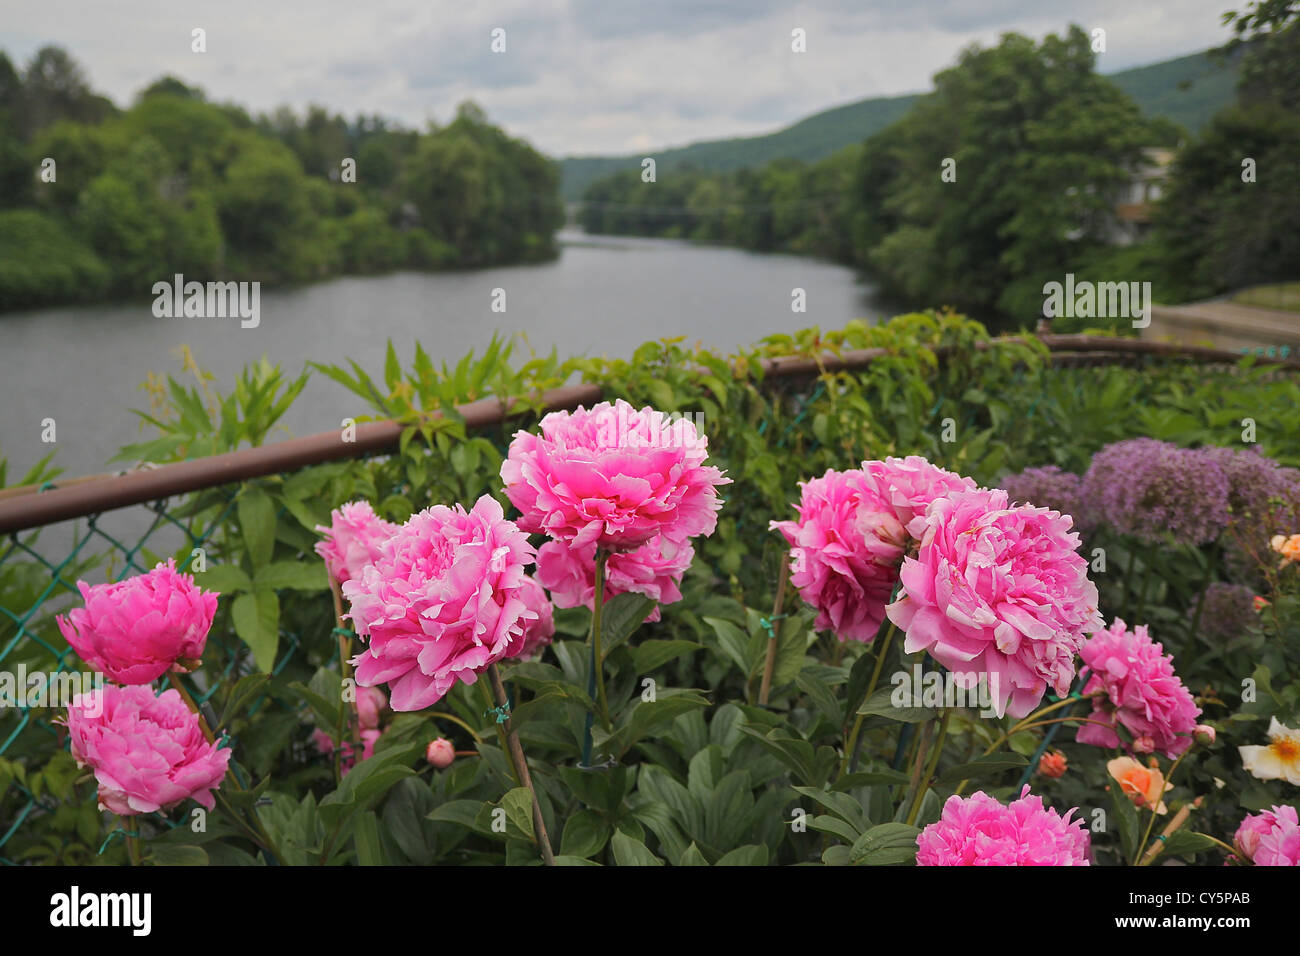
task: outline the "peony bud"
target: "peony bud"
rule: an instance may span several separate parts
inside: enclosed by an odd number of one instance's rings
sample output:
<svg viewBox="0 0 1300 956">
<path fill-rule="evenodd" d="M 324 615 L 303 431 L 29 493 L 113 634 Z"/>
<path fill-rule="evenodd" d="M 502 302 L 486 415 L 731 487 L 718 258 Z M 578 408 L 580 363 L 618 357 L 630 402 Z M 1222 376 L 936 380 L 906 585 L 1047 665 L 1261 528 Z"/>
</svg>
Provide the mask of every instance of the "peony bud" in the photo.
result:
<svg viewBox="0 0 1300 956">
<path fill-rule="evenodd" d="M 1205 747 L 1212 746 L 1216 740 L 1216 731 L 1213 726 L 1206 724 L 1198 724 L 1195 729 L 1195 739 L 1197 744 Z"/>
<path fill-rule="evenodd" d="M 444 738 L 439 738 L 430 742 L 426 751 L 426 759 L 429 764 L 438 769 L 444 769 L 450 766 L 455 758 L 454 748 L 451 742 Z"/>
</svg>

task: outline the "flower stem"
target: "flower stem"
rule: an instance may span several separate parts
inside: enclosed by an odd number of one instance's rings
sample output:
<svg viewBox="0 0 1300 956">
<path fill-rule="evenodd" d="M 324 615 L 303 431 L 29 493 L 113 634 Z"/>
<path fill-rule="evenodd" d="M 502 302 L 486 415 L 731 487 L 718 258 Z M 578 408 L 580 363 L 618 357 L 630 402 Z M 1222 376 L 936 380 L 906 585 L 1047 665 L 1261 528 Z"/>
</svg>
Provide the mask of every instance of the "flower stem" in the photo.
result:
<svg viewBox="0 0 1300 956">
<path fill-rule="evenodd" d="M 780 619 L 785 600 L 785 595 L 789 574 L 789 561 L 783 557 L 771 619 L 771 635 L 769 639 L 759 695 L 759 706 L 767 706 L 773 677 L 777 654 L 779 637 Z"/>
<path fill-rule="evenodd" d="M 511 753 L 505 729 L 503 728 L 502 723 L 494 719 L 493 726 L 495 727 L 501 749 L 508 757 Z M 481 686 L 481 693 L 489 709 L 488 714 L 492 713 L 493 709 L 499 706 L 494 700 L 494 692 L 488 688 L 488 682 L 483 682 Z M 516 785 L 522 785 L 522 780 L 518 772 L 517 764 L 511 758 L 510 766 Z"/>
<path fill-rule="evenodd" d="M 215 743 L 215 737 L 204 715 L 194 699 L 184 685 L 178 674 L 172 672 L 167 675 L 169 683 L 177 690 L 191 712 L 198 716 L 200 728 L 208 743 Z"/>
<path fill-rule="evenodd" d="M 1160 794 L 1151 808 L 1151 816 L 1135 856 L 1138 865 L 1142 865 L 1140 861 L 1144 858 L 1144 851 L 1158 815 L 1157 811 L 1163 800 L 1163 794 Z M 1185 757 L 1194 748 L 1189 748 L 1175 760 L 1165 781 L 1166 785 L 1171 785 L 1175 773 Z"/>
<path fill-rule="evenodd" d="M 1198 809 L 1203 800 L 1202 796 L 1197 798 L 1182 807 L 1170 822 L 1162 831 L 1158 838 L 1141 858 L 1137 866 L 1147 866 L 1156 858 L 1163 849 L 1167 838 L 1183 826 L 1193 809 Z"/>
<path fill-rule="evenodd" d="M 940 723 L 937 737 L 930 758 L 920 782 L 910 811 L 907 820 L 907 825 L 914 825 L 923 802 L 923 797 L 936 770 L 942 751 L 952 710 L 951 708 L 945 708 Z"/>
<path fill-rule="evenodd" d="M 598 696 L 599 708 L 603 724 L 608 731 L 611 727 L 609 712 L 603 675 L 603 660 L 601 645 L 602 614 L 604 599 L 604 581 L 608 554 L 604 548 L 598 547 L 595 558 L 595 589 L 592 622 L 592 660 Z"/>
<path fill-rule="evenodd" d="M 505 732 L 509 745 L 509 751 L 523 785 L 527 788 L 531 796 L 536 839 L 546 866 L 555 866 L 555 860 L 538 799 L 529 771 L 526 758 L 511 719 L 508 715 L 505 721 Z M 508 698 L 495 662 L 487 670 L 498 707 L 508 707 Z"/>
<path fill-rule="evenodd" d="M 930 742 L 934 734 L 935 720 L 926 721 L 916 747 L 909 785 L 904 799 L 906 803 L 910 803 L 915 811 L 919 802 L 919 790 L 922 766 L 929 751 Z M 914 813 L 909 812 L 909 824 L 914 818 Z"/>
<path fill-rule="evenodd" d="M 140 846 L 138 832 L 138 822 L 134 816 L 126 817 L 119 817 L 126 834 L 126 843 L 129 861 L 131 866 L 138 866 L 141 862 Z"/>
<path fill-rule="evenodd" d="M 891 621 L 882 644 L 879 648 L 876 662 L 863 699 L 864 704 L 870 700 L 875 690 L 886 658 L 896 631 L 896 625 Z M 843 777 L 856 760 L 856 754 L 858 739 L 865 715 L 857 714 L 846 743 L 837 780 Z"/>
<path fill-rule="evenodd" d="M 1216 541 L 1207 558 L 1207 568 L 1197 600 L 1190 627 L 1189 640 L 1195 641 L 1197 636 L 1208 589 L 1212 581 L 1221 550 L 1221 545 Z"/>
</svg>

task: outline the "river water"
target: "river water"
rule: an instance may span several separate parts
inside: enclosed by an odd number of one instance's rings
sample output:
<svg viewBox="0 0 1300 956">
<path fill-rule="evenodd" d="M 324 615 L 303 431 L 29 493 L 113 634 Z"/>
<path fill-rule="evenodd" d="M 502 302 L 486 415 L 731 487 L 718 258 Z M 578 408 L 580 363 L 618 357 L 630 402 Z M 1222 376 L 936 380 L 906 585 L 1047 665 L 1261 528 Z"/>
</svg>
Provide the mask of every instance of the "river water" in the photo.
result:
<svg viewBox="0 0 1300 956">
<path fill-rule="evenodd" d="M 258 327 L 243 328 L 238 318 L 155 318 L 150 298 L 127 304 L 70 307 L 0 315 L 0 457 L 8 458 L 11 483 L 53 447 L 66 476 L 103 471 L 120 446 L 152 437 L 128 409 L 149 407 L 140 385 L 150 371 L 181 375 L 179 348 L 187 344 L 224 394 L 230 391 L 240 368 L 264 355 L 294 374 L 309 360 L 341 365 L 351 358 L 379 380 L 388 338 L 408 368 L 417 338 L 436 362 L 453 364 L 471 349 L 481 350 L 494 334 L 523 334 L 538 353 L 624 357 L 645 340 L 679 335 L 726 351 L 769 335 L 813 325 L 835 329 L 854 317 L 875 320 L 887 312 L 870 283 L 843 266 L 795 256 L 761 254 L 671 240 L 594 237 L 563 231 L 561 256 L 551 263 L 452 273 L 399 273 L 375 277 L 336 279 L 298 288 L 262 289 Z M 316 374 L 271 439 L 335 429 L 343 417 L 368 412 L 345 389 Z M 792 289 L 806 290 L 806 313 L 792 312 Z M 55 445 L 42 443 L 44 419 L 55 419 Z M 494 290 L 505 290 L 505 312 L 493 311 Z M 528 346 L 520 342 L 514 355 L 527 355 Z"/>
</svg>

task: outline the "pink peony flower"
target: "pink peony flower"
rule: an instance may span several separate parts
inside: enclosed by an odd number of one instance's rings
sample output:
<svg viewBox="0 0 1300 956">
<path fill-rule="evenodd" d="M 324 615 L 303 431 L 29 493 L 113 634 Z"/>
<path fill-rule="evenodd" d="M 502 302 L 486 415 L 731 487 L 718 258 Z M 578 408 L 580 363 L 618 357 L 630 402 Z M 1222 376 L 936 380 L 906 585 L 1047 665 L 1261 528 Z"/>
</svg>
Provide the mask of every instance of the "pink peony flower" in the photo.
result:
<svg viewBox="0 0 1300 956">
<path fill-rule="evenodd" d="M 1200 712 L 1189 692 L 1174 673 L 1171 656 L 1162 654 L 1162 646 L 1150 638 L 1146 625 L 1139 625 L 1130 633 L 1122 620 L 1116 619 L 1109 629 L 1097 631 L 1083 646 L 1081 655 L 1089 675 L 1082 695 L 1105 695 L 1093 699 L 1092 723 L 1083 724 L 1076 731 L 1077 742 L 1110 748 L 1123 746 L 1115 726 L 1122 725 L 1133 738 L 1133 750 L 1140 753 L 1160 752 L 1173 759 L 1193 744 Z M 1103 721 L 1110 726 L 1102 726 L 1096 721 Z"/>
<path fill-rule="evenodd" d="M 544 648 L 551 643 L 555 633 L 555 628 L 552 603 L 543 587 L 531 576 L 525 576 L 521 590 L 521 595 L 527 610 L 536 614 L 536 618 L 526 623 L 522 639 L 513 644 L 510 657 L 531 658 L 540 655 Z"/>
<path fill-rule="evenodd" d="M 58 627 L 68 643 L 86 662 L 114 682 L 127 685 L 147 684 L 169 671 L 188 672 L 199 665 L 217 606 L 218 594 L 201 590 L 190 575 L 177 573 L 172 559 L 148 572 L 122 581 L 90 586 L 82 581 L 76 582 L 85 605 L 57 618 Z"/>
<path fill-rule="evenodd" d="M 1061 695 L 1068 693 L 1074 672 L 1074 657 L 1087 633 L 1101 628 L 1097 589 L 1087 576 L 1087 562 L 1078 552 L 1079 536 L 1070 530 L 1071 519 L 1048 509 L 1024 505 L 1009 508 L 1005 491 L 980 489 L 954 492 L 933 502 L 925 517 L 918 556 L 905 558 L 900 576 L 904 589 L 886 613 L 906 633 L 905 652 L 927 651 L 952 672 L 960 686 L 972 688 L 985 677 L 996 713 L 1024 717 L 1037 705 L 1048 685 Z"/>
<path fill-rule="evenodd" d="M 342 591 L 351 604 L 349 616 L 370 645 L 355 659 L 357 683 L 362 686 L 389 685 L 393 710 L 417 711 L 441 699 L 458 679 L 472 684 L 482 670 L 515 651 L 529 623 L 537 619 L 537 612 L 529 610 L 522 593 L 526 567 L 536 555 L 525 534 L 504 517 L 500 504 L 485 494 L 468 513 L 461 507 L 435 506 L 413 516 L 382 544 L 377 561 L 364 567 L 360 578 L 345 582 Z"/>
<path fill-rule="evenodd" d="M 803 601 L 818 612 L 815 627 L 834 632 L 841 640 L 872 641 L 885 617 L 885 609 L 898 577 L 898 570 L 908 537 L 892 506 L 873 489 L 864 471 L 839 472 L 831 469 L 821 477 L 802 482 L 798 520 L 771 522 L 770 527 L 781 532 L 791 547 L 791 582 L 798 590 Z"/>
<path fill-rule="evenodd" d="M 1276 806 L 1244 818 L 1234 837 L 1233 844 L 1241 856 L 1259 866 L 1300 866 L 1300 819 L 1294 806 Z"/>
<path fill-rule="evenodd" d="M 316 530 L 324 534 L 326 539 L 316 543 L 315 550 L 325 561 L 333 579 L 340 584 L 360 577 L 363 568 L 378 558 L 382 542 L 397 530 L 398 526 L 377 516 L 368 502 L 363 500 L 345 504 L 331 512 L 331 525 L 317 526 Z"/>
<path fill-rule="evenodd" d="M 156 696 L 148 686 L 106 686 L 75 697 L 66 712 L 72 754 L 79 766 L 90 766 L 97 780 L 100 808 L 122 815 L 149 813 L 170 808 L 191 797 L 209 810 L 215 805 L 212 790 L 220 785 L 232 752 L 205 740 L 197 715 L 190 711 L 175 688 Z"/>
<path fill-rule="evenodd" d="M 674 421 L 648 406 L 638 411 L 620 399 L 613 405 L 604 402 L 591 408 L 547 414 L 540 423 L 541 435 L 520 431 L 515 436 L 500 472 L 509 500 L 522 512 L 518 525 L 527 532 L 540 532 L 580 548 L 595 545 L 612 550 L 631 550 L 658 535 L 677 543 L 713 531 L 721 501 L 715 488 L 731 482 L 716 468 L 706 465 L 707 440 L 688 418 Z"/>
<path fill-rule="evenodd" d="M 952 491 L 975 488 L 974 481 L 939 468 L 918 456 L 864 462 L 861 469 L 842 472 L 830 470 L 823 476 L 803 483 L 798 521 L 772 521 L 770 527 L 781 532 L 791 546 L 791 580 L 806 603 L 818 611 L 816 628 L 832 630 L 842 640 L 872 641 L 885 617 L 885 607 L 895 587 L 904 552 L 923 529 L 920 523 L 931 501 Z"/>
<path fill-rule="evenodd" d="M 1019 798 L 1006 806 L 981 791 L 964 799 L 956 795 L 949 797 L 943 808 L 941 818 L 924 829 L 918 837 L 917 866 L 1089 866 L 1090 839 L 1082 819 L 1072 820 L 1073 808 L 1062 817 L 1053 809 L 1044 807 L 1041 797 L 1030 795 L 1026 785 Z"/>
<path fill-rule="evenodd" d="M 861 465 L 867 477 L 868 487 L 887 504 L 895 520 L 904 527 L 912 538 L 919 540 L 924 535 L 924 517 L 932 501 L 954 492 L 975 490 L 977 486 L 973 480 L 935 466 L 922 457 L 913 455 L 902 459 L 890 457 L 882 461 L 867 461 Z"/>
<path fill-rule="evenodd" d="M 451 741 L 444 738 L 439 738 L 430 742 L 426 750 L 426 759 L 429 764 L 438 769 L 445 769 L 453 763 L 455 758 L 455 752 Z"/>
<path fill-rule="evenodd" d="M 690 543 L 677 543 L 658 536 L 633 550 L 611 553 L 606 560 L 605 601 L 621 593 L 633 592 L 647 596 L 661 605 L 681 601 L 680 583 L 695 554 Z M 581 606 L 594 607 L 595 585 L 595 544 L 580 549 L 561 542 L 548 542 L 539 549 L 537 577 L 550 592 L 557 607 L 566 608 Z M 657 605 L 645 620 L 652 622 L 660 619 L 660 610 Z"/>
</svg>

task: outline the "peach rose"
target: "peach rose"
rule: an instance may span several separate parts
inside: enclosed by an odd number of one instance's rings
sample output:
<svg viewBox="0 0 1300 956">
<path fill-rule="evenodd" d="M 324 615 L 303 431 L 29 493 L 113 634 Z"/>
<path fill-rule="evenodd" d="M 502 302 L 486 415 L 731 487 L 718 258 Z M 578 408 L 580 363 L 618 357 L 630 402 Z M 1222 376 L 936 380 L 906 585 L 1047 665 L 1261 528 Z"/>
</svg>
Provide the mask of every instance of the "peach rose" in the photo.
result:
<svg viewBox="0 0 1300 956">
<path fill-rule="evenodd" d="M 1123 793 L 1139 808 L 1154 806 L 1157 814 L 1167 814 L 1167 808 L 1162 799 L 1163 794 L 1172 788 L 1172 784 L 1167 784 L 1154 759 L 1146 767 L 1131 757 L 1119 757 L 1107 762 L 1107 771 L 1119 784 Z"/>
</svg>

